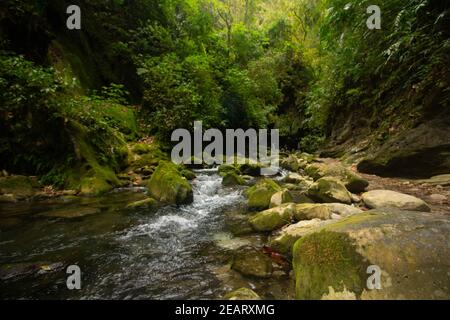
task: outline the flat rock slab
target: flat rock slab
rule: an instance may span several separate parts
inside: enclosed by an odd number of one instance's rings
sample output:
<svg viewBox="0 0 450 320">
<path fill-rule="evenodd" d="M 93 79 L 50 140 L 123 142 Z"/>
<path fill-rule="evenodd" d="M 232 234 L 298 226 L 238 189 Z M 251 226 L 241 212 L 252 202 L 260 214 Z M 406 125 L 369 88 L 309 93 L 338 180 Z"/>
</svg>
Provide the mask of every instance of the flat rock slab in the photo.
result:
<svg viewBox="0 0 450 320">
<path fill-rule="evenodd" d="M 395 208 L 404 210 L 415 211 L 422 211 L 427 212 L 431 211 L 431 210 L 427 203 L 420 199 L 413 196 L 389 190 L 373 190 L 363 194 L 362 199 L 367 206 L 372 209 L 381 208 Z"/>
</svg>

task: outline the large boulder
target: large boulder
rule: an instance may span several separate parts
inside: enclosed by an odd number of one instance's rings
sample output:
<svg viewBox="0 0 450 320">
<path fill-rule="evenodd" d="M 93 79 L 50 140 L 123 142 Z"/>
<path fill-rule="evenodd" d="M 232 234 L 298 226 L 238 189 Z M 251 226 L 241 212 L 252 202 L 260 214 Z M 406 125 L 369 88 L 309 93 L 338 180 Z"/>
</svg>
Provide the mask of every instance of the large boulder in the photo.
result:
<svg viewBox="0 0 450 320">
<path fill-rule="evenodd" d="M 385 207 L 390 208 L 396 208 L 404 210 L 419 211 L 424 211 L 428 212 L 432 210 L 430 208 L 426 202 L 420 199 L 413 196 L 389 190 L 373 190 L 363 194 L 362 199 L 367 206 L 372 209 Z"/>
<path fill-rule="evenodd" d="M 352 204 L 352 199 L 351 195 L 349 192 L 338 178 L 332 177 L 324 177 L 316 181 L 308 190 L 307 195 L 318 202 L 333 203 L 337 202 L 339 203 Z"/>
<path fill-rule="evenodd" d="M 273 271 L 272 261 L 270 257 L 269 257 L 259 250 L 250 246 L 246 246 L 241 248 L 234 254 L 232 263 L 231 268 L 245 276 L 249 276 L 261 278 L 267 278 L 271 276 Z"/>
<path fill-rule="evenodd" d="M 221 164 L 218 169 L 219 175 L 223 176 L 227 174 L 228 173 L 233 173 L 239 175 L 240 175 L 240 173 L 236 166 L 229 164 Z"/>
<path fill-rule="evenodd" d="M 161 161 L 148 183 L 148 187 L 150 195 L 157 200 L 163 203 L 170 204 L 175 204 L 179 205 L 184 204 L 188 204 L 193 202 L 193 193 L 192 188 L 187 179 L 182 176 L 179 171 L 179 168 L 171 162 Z"/>
<path fill-rule="evenodd" d="M 226 300 L 261 300 L 261 298 L 257 293 L 250 289 L 246 288 L 241 288 L 236 290 L 225 295 L 224 298 Z"/>
<path fill-rule="evenodd" d="M 253 186 L 246 190 L 245 194 L 248 199 L 248 205 L 250 209 L 255 210 L 264 210 L 270 207 L 270 201 L 273 195 L 277 192 L 282 190 L 278 184 L 272 180 L 267 178 L 263 178 L 257 183 Z"/>
<path fill-rule="evenodd" d="M 403 211 L 395 209 L 384 209 L 364 212 L 317 228 L 296 241 L 293 250 L 293 265 L 296 282 L 296 299 L 319 299 L 333 296 L 337 298 L 352 295 L 358 299 L 450 299 L 449 278 L 448 271 L 450 266 L 448 260 L 450 253 L 450 218 L 446 216 L 438 216 L 425 212 Z M 367 284 L 374 284 L 369 278 L 373 273 L 372 269 L 379 269 L 381 277 L 381 290 L 369 289 Z"/>
<path fill-rule="evenodd" d="M 291 193 L 287 189 L 283 189 L 285 190 L 279 191 L 272 196 L 270 202 L 270 206 L 268 207 L 273 208 L 279 206 L 285 203 L 289 203 L 293 202 L 293 198 Z"/>
<path fill-rule="evenodd" d="M 257 231 L 271 231 L 280 228 L 285 225 L 289 224 L 293 219 L 296 210 L 295 208 L 295 204 L 291 203 L 287 203 L 277 207 L 260 212 L 251 217 L 249 221 L 253 229 Z"/>
<path fill-rule="evenodd" d="M 333 163 L 329 164 L 325 163 L 312 163 L 306 167 L 305 172 L 315 180 L 328 176 L 338 178 L 345 186 L 350 192 L 357 193 L 363 192 L 369 184 L 369 182 L 360 176 L 349 169 L 337 163 Z"/>
<path fill-rule="evenodd" d="M 400 176 L 416 178 L 428 178 L 435 175 L 446 174 L 450 172 L 450 121 L 449 117 L 426 122 L 391 139 L 375 152 L 358 164 L 358 170 L 361 172 L 385 176 Z"/>
</svg>

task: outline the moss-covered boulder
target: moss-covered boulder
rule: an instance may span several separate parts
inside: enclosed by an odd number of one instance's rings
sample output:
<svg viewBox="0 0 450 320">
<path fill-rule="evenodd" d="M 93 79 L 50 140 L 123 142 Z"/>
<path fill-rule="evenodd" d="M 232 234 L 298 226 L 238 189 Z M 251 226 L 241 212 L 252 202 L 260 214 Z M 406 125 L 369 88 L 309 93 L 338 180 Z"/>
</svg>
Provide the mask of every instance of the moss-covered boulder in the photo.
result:
<svg viewBox="0 0 450 320">
<path fill-rule="evenodd" d="M 236 173 L 231 172 L 224 174 L 222 181 L 222 185 L 228 187 L 239 185 L 243 185 L 245 184 L 245 180 L 241 177 L 236 174 Z"/>
<path fill-rule="evenodd" d="M 182 169 L 180 173 L 181 173 L 182 176 L 186 178 L 186 179 L 191 181 L 192 180 L 196 179 L 196 175 L 192 170 L 186 169 Z"/>
<path fill-rule="evenodd" d="M 241 173 L 237 167 L 233 165 L 229 164 L 222 164 L 218 169 L 219 175 L 223 176 L 222 177 L 228 173 L 233 173 L 237 175 L 240 175 Z"/>
<path fill-rule="evenodd" d="M 296 298 L 301 299 L 318 299 L 330 297 L 348 297 L 352 295 L 358 299 L 449 299 L 450 295 L 448 270 L 449 266 L 447 257 L 450 257 L 450 219 L 446 216 L 438 216 L 428 212 L 405 211 L 384 208 L 360 213 L 316 228 L 296 242 L 293 249 L 293 265 L 296 281 Z M 369 276 L 374 273 L 367 270 L 367 266 L 377 266 L 381 272 L 381 289 L 368 289 Z"/>
<path fill-rule="evenodd" d="M 362 198 L 364 202 L 368 207 L 373 209 L 386 207 L 389 208 L 396 208 L 404 210 L 419 211 L 424 211 L 428 212 L 432 210 L 430 208 L 426 202 L 420 199 L 413 196 L 389 190 L 373 190 L 363 194 Z"/>
<path fill-rule="evenodd" d="M 270 206 L 268 207 L 272 208 L 277 207 L 285 203 L 289 203 L 293 202 L 293 197 L 289 190 L 285 189 L 281 191 L 279 191 L 272 196 L 270 202 Z"/>
<path fill-rule="evenodd" d="M 340 203 L 351 204 L 352 202 L 351 194 L 349 192 L 340 180 L 336 178 L 332 177 L 325 177 L 316 181 L 308 190 L 307 195 L 317 202 L 332 203 L 336 202 Z"/>
<path fill-rule="evenodd" d="M 271 231 L 280 228 L 285 225 L 289 224 L 293 219 L 295 212 L 295 204 L 291 203 L 287 203 L 277 207 L 260 212 L 251 217 L 249 221 L 251 225 L 254 230 L 262 232 L 267 231 Z"/>
<path fill-rule="evenodd" d="M 315 180 L 325 177 L 335 177 L 339 179 L 345 186 L 350 192 L 357 193 L 363 192 L 368 186 L 369 182 L 365 179 L 360 176 L 349 169 L 337 163 L 312 163 L 305 168 L 305 172 Z"/>
<path fill-rule="evenodd" d="M 300 165 L 299 160 L 295 155 L 289 155 L 288 157 L 281 160 L 280 162 L 280 166 L 284 169 L 291 171 L 296 172 L 300 169 Z"/>
<path fill-rule="evenodd" d="M 165 161 L 161 161 L 159 165 L 148 182 L 148 187 L 150 195 L 157 200 L 163 203 L 170 204 L 175 204 L 179 205 L 184 204 L 188 204 L 193 202 L 193 190 L 186 178 L 181 175 L 177 166 L 170 162 Z"/>
<path fill-rule="evenodd" d="M 262 251 L 250 246 L 246 246 L 237 250 L 234 255 L 231 267 L 234 270 L 242 274 L 242 275 L 260 278 L 267 278 L 271 276 L 273 271 L 272 261 L 271 258 L 264 254 Z"/>
<path fill-rule="evenodd" d="M 261 300 L 261 298 L 257 293 L 250 289 L 246 288 L 240 288 L 225 295 L 224 298 L 226 300 Z"/>
<path fill-rule="evenodd" d="M 272 180 L 267 178 L 263 178 L 257 183 L 253 186 L 246 190 L 245 194 L 248 199 L 248 207 L 252 210 L 264 210 L 270 207 L 270 201 L 273 195 L 277 192 L 282 190 L 280 186 Z"/>
<path fill-rule="evenodd" d="M 0 194 L 9 195 L 16 199 L 20 200 L 31 197 L 35 194 L 36 190 L 39 186 L 36 180 L 29 177 L 23 176 L 8 176 L 0 178 Z"/>
</svg>

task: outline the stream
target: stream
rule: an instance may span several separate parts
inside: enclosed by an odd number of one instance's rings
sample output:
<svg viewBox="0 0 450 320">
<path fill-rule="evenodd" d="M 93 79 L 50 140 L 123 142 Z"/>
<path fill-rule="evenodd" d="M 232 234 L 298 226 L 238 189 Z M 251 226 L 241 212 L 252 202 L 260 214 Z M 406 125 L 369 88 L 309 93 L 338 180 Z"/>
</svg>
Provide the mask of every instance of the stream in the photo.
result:
<svg viewBox="0 0 450 320">
<path fill-rule="evenodd" d="M 234 231 L 244 228 L 245 200 L 242 194 L 243 188 L 222 188 L 221 178 L 214 169 L 196 170 L 197 177 L 192 183 L 194 194 L 194 203 L 182 207 L 169 206 L 158 209 L 127 209 L 126 204 L 146 197 L 142 189 L 128 189 L 118 190 L 97 198 L 68 197 L 33 203 L 4 204 L 0 206 L 2 213 L 0 221 L 0 276 L 1 286 L 0 299 L 20 298 L 31 299 L 219 299 L 228 292 L 244 286 L 257 290 L 263 298 L 284 299 L 289 297 L 290 280 L 287 276 L 265 280 L 245 278 L 228 267 L 233 250 L 243 245 L 261 246 L 265 240 L 262 235 Z M 66 269 L 68 265 L 78 265 L 81 270 L 81 290 L 68 290 L 66 284 Z"/>
</svg>

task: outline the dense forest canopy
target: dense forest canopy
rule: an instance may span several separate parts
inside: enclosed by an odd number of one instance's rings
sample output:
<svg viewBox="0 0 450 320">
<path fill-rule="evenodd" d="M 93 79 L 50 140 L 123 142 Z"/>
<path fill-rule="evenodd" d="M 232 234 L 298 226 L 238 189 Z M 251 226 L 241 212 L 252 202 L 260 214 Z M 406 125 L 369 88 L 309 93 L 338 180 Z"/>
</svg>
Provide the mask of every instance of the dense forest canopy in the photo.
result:
<svg viewBox="0 0 450 320">
<path fill-rule="evenodd" d="M 0 159 L 6 170 L 42 175 L 51 183 L 62 183 L 68 179 L 63 169 L 79 160 L 90 163 L 86 171 L 105 164 L 113 168 L 120 167 L 123 156 L 122 143 L 145 135 L 157 136 L 162 145 L 169 144 L 171 132 L 177 128 L 192 128 L 193 121 L 201 119 L 205 128 L 278 128 L 284 148 L 314 151 L 332 138 L 349 117 L 357 127 L 377 131 L 376 140 L 381 143 L 403 127 L 413 126 L 424 119 L 449 115 L 449 6 L 446 0 L 393 0 L 387 1 L 349 0 L 135 0 L 92 0 L 76 1 L 82 11 L 82 30 L 66 29 L 66 9 L 73 1 L 4 0 L 0 5 Z M 366 24 L 370 4 L 381 7 L 381 30 L 370 30 Z M 80 136 L 89 137 L 89 148 L 73 142 Z M 138 124 L 134 119 L 133 113 L 138 114 Z"/>
</svg>

